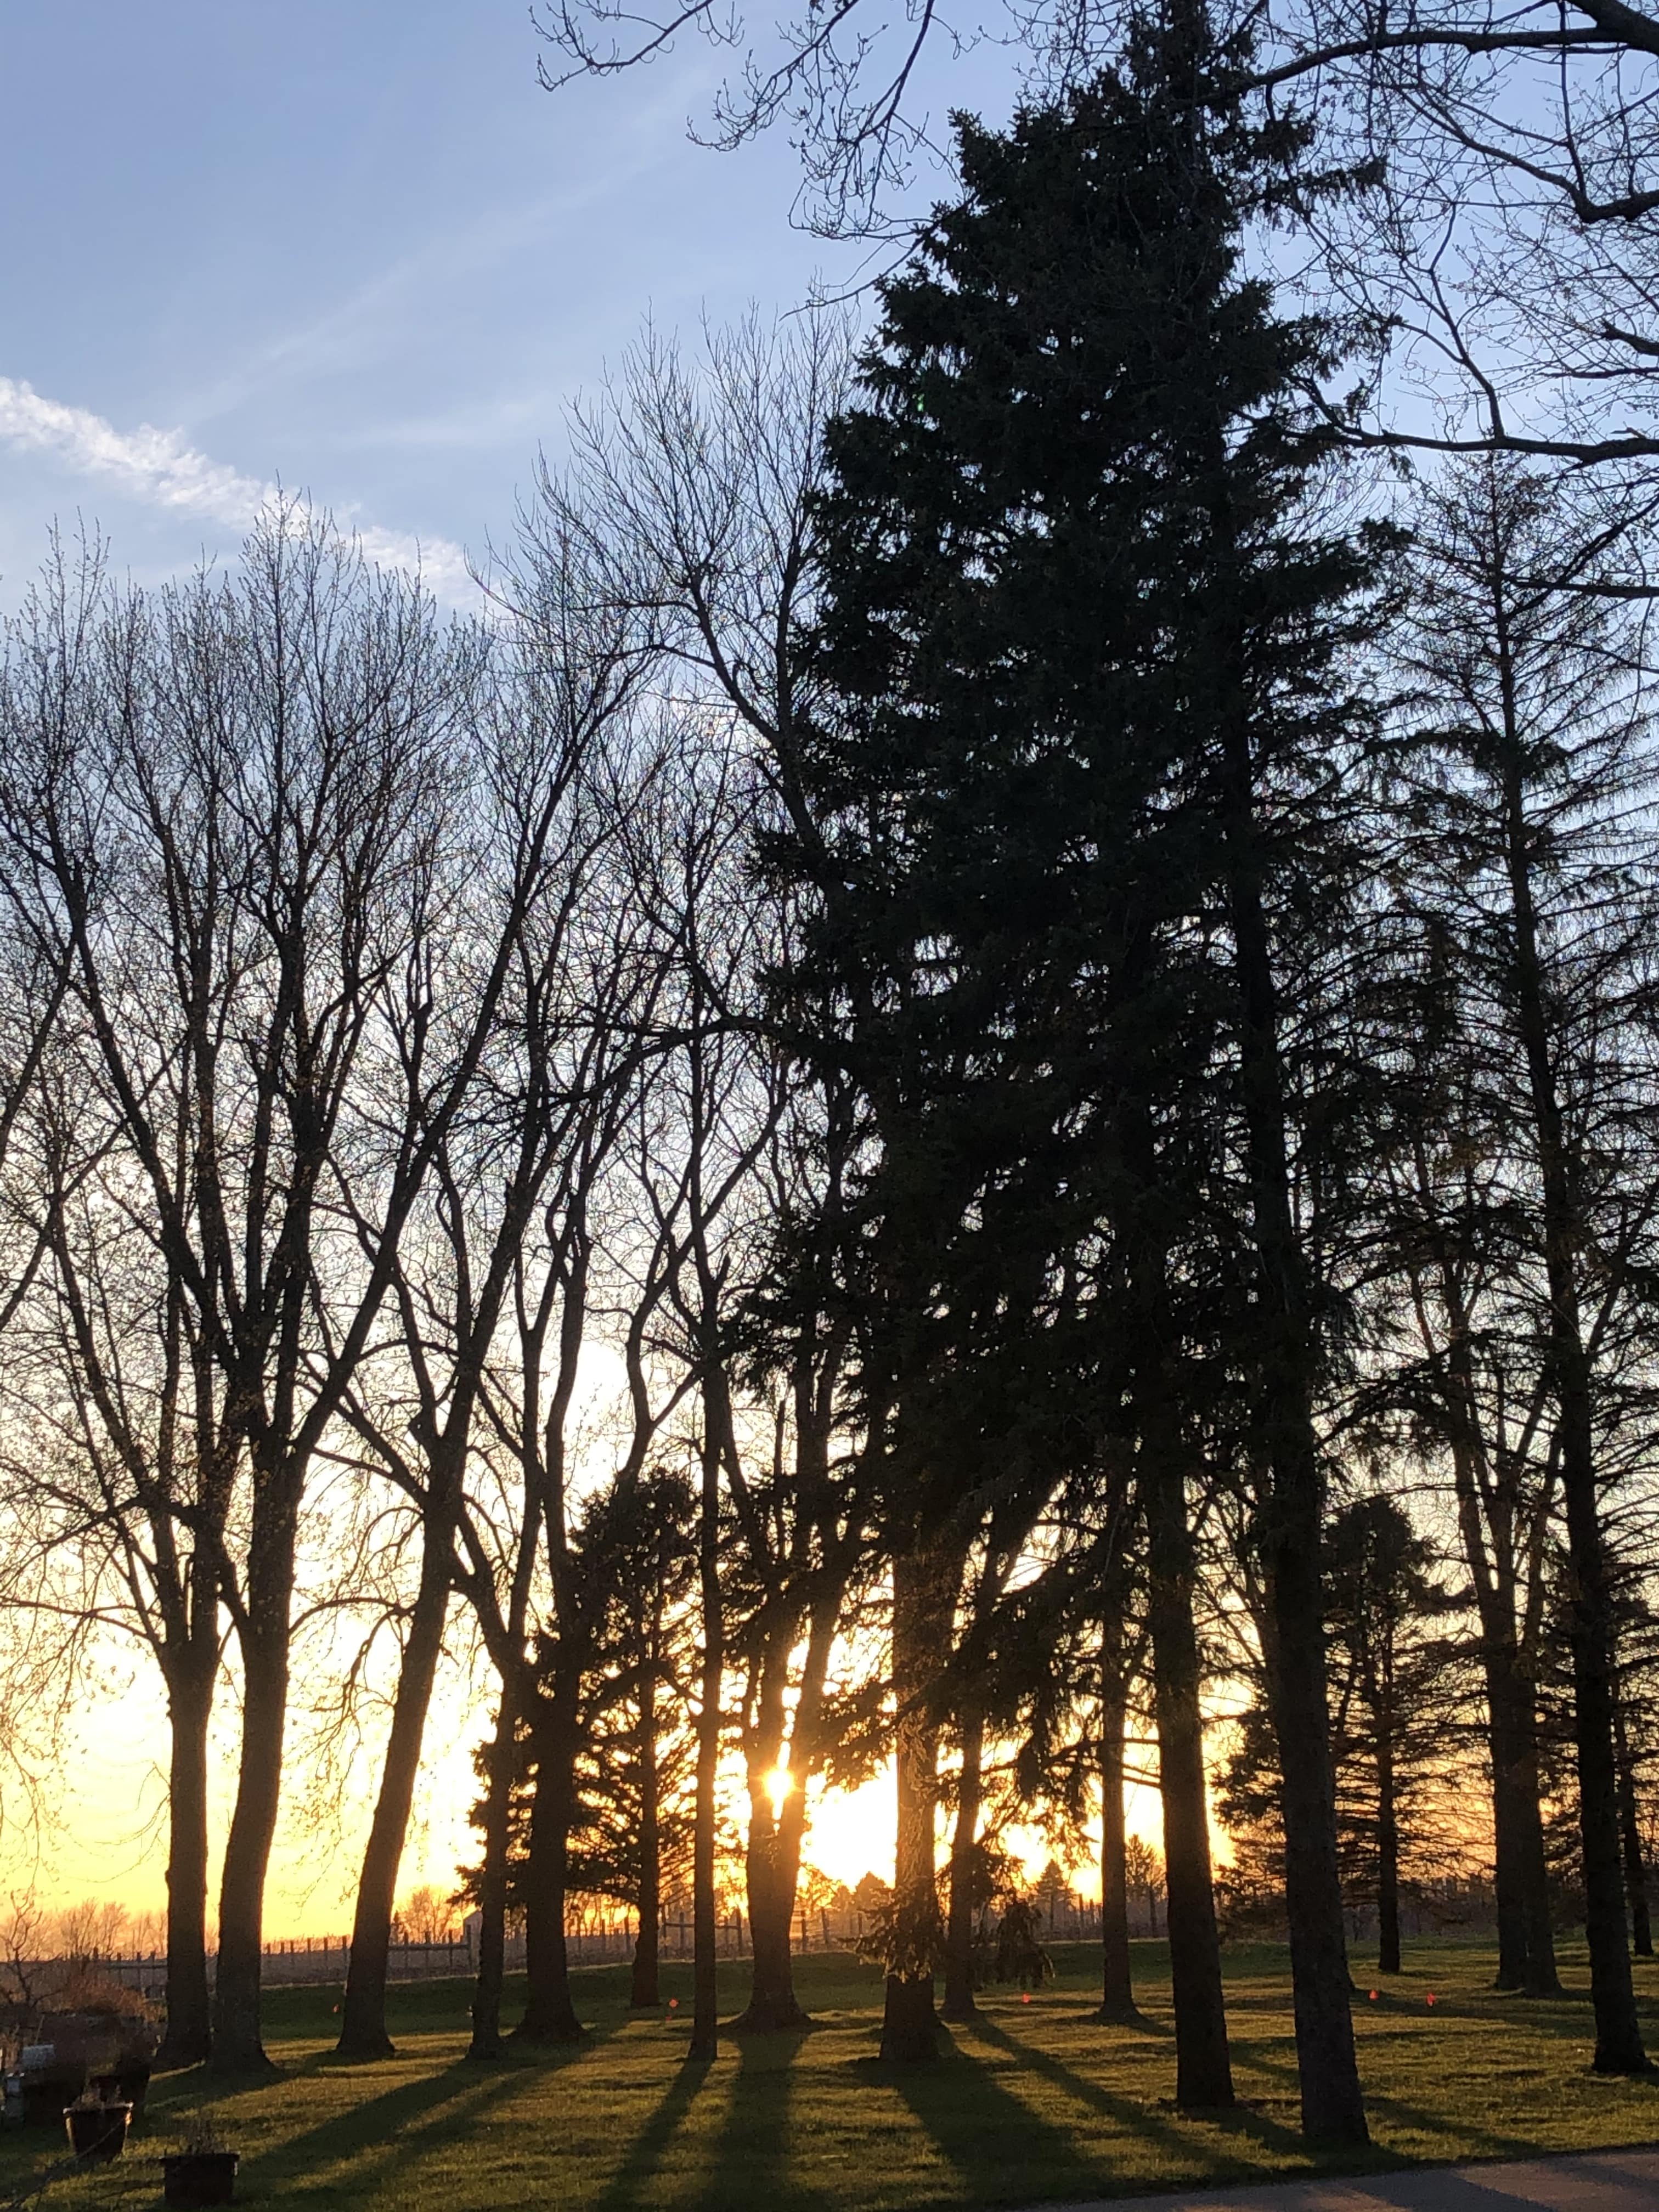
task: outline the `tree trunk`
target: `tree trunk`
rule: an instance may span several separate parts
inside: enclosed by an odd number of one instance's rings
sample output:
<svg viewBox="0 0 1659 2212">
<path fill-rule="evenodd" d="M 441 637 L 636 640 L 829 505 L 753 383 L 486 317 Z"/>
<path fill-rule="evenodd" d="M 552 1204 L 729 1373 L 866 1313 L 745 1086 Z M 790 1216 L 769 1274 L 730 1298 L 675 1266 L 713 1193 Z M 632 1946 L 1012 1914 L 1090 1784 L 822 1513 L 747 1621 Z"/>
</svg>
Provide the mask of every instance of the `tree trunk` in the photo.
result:
<svg viewBox="0 0 1659 2212">
<path fill-rule="evenodd" d="M 218 1954 L 213 2005 L 212 2069 L 220 2074 L 238 2075 L 270 2066 L 261 2041 L 260 2014 L 264 1888 L 277 1816 L 283 1768 L 289 1648 L 285 1619 L 276 1638 L 250 1637 L 244 1653 L 243 1723 L 237 1794 L 222 1869 Z"/>
<path fill-rule="evenodd" d="M 810 2016 L 799 2003 L 793 1985 L 790 1931 L 795 1907 L 806 1814 L 806 1790 L 816 1766 L 827 1677 L 840 1621 L 845 1575 L 822 1587 L 814 1603 L 798 1698 L 790 1725 L 787 1762 L 792 1784 L 775 1814 L 764 1794 L 757 1804 L 751 1788 L 750 1848 L 748 1866 L 752 1962 L 750 1997 L 744 2013 L 731 2024 L 735 2032 L 772 2032 L 810 2026 Z"/>
<path fill-rule="evenodd" d="M 1276 1662 L 1270 1687 L 1280 1759 L 1286 1892 L 1304 2133 L 1315 2142 L 1356 2146 L 1369 2141 L 1359 2088 L 1350 2005 L 1350 1985 L 1335 1830 L 1334 1784 L 1329 1750 L 1322 1590 L 1319 1571 L 1320 1490 L 1316 1465 L 1274 1479 L 1274 1534 L 1269 1551 Z"/>
<path fill-rule="evenodd" d="M 525 1888 L 526 1992 L 526 2011 L 514 2034 L 514 2040 L 534 2044 L 575 2042 L 584 2036 L 571 1991 L 565 1924 L 568 1838 L 574 1805 L 574 1686 L 563 1680 L 563 1662 L 559 1662 L 554 1692 L 538 1705 L 534 1724 L 535 1781 Z"/>
<path fill-rule="evenodd" d="M 196 2065 L 209 2058 L 211 2045 L 211 2006 L 207 1971 L 205 1923 L 209 1862 L 208 1802 L 208 1737 L 218 1657 L 216 1633 L 180 1655 L 168 1683 L 169 1762 L 167 1956 L 167 2027 L 156 2063 L 158 2069 Z"/>
<path fill-rule="evenodd" d="M 747 1888 L 752 1958 L 750 1996 L 744 2012 L 732 2025 L 734 2033 L 766 2033 L 800 2027 L 807 2019 L 794 1994 L 790 1942 L 795 1891 L 795 1882 L 786 1880 L 777 1860 L 778 1838 L 774 1832 L 763 1838 L 760 1863 L 750 1863 Z"/>
<path fill-rule="evenodd" d="M 214 2071 L 232 2075 L 270 2068 L 261 2041 L 260 2009 L 264 1889 L 280 1804 L 290 1653 L 290 1618 L 300 1488 L 295 1467 L 286 1455 L 261 1468 L 255 1453 L 256 1490 L 246 1578 L 247 1620 L 243 1640 L 243 1721 L 236 1796 L 221 1875 L 219 1947 L 214 1996 L 212 2064 Z"/>
<path fill-rule="evenodd" d="M 932 2059 L 938 2054 L 934 1966 L 941 1944 L 934 1856 L 938 1730 L 926 1704 L 927 1690 L 948 1639 L 951 1607 L 943 1595 L 945 1579 L 939 1558 L 915 1547 L 893 1561 L 892 1668 L 897 1712 L 895 1741 L 896 1798 L 894 1955 L 886 1979 L 880 2057 L 906 2065 Z"/>
<path fill-rule="evenodd" d="M 1369 2142 L 1353 2038 L 1329 1732 L 1322 1581 L 1323 1486 L 1311 1406 L 1314 1346 L 1300 1250 L 1290 1207 L 1289 1152 L 1272 957 L 1255 851 L 1249 729 L 1237 720 L 1226 737 L 1233 791 L 1230 896 L 1237 969 L 1240 1058 L 1261 1311 L 1256 1382 L 1257 1410 L 1267 1465 L 1267 1492 L 1260 1517 L 1262 1555 L 1268 1582 L 1275 1658 L 1270 1685 L 1280 1763 L 1286 1890 L 1303 2130 L 1311 2142 L 1357 2148 Z"/>
<path fill-rule="evenodd" d="M 1621 1837 L 1632 1948 L 1636 1956 L 1653 1957 L 1654 1947 L 1640 1827 L 1634 1765 L 1630 1752 L 1622 1698 L 1614 1702 L 1615 1748 L 1618 1765 Z"/>
<path fill-rule="evenodd" d="M 501 2055 L 501 2015 L 505 1978 L 505 1948 L 511 1784 L 515 1760 L 516 1702 L 511 1686 L 504 1680 L 498 1709 L 495 1736 L 488 1754 L 484 1820 L 484 1847 L 479 1898 L 479 1957 L 468 2057 L 479 2060 L 494 2060 Z"/>
<path fill-rule="evenodd" d="M 1158 1738 L 1166 1877 L 1166 1915 L 1176 2027 L 1178 2105 L 1187 2108 L 1229 2107 L 1234 2103 L 1208 1838 L 1198 1647 L 1193 1611 L 1195 1565 L 1175 1423 L 1165 1408 L 1154 1409 L 1139 1392 L 1142 1464 L 1139 1488 L 1148 1553 L 1147 1603 Z"/>
<path fill-rule="evenodd" d="M 1148 1103 L 1132 1076 L 1121 1121 L 1122 1150 L 1131 1186 L 1119 1218 L 1130 1320 L 1135 1495 L 1147 1542 L 1147 1600 L 1165 1849 L 1167 1913 L 1176 2028 L 1178 2104 L 1188 2108 L 1225 2108 L 1234 2104 L 1208 1836 L 1198 1645 L 1194 1617 L 1195 1557 L 1187 1500 L 1185 1426 L 1174 1352 L 1181 1334 L 1170 1309 L 1168 1211 Z M 1133 991 L 1139 981 L 1138 947 L 1126 959 L 1123 979 Z"/>
<path fill-rule="evenodd" d="M 945 1948 L 945 1996 L 941 2015 L 948 2021 L 971 2020 L 976 2011 L 973 1951 L 975 1906 L 976 1841 L 982 1794 L 983 1715 L 977 1705 L 965 1705 L 961 1721 L 961 1765 L 950 1861 L 950 1891 Z"/>
<path fill-rule="evenodd" d="M 343 2057 L 369 2060 L 391 2057 L 395 2050 L 385 2025 L 388 1954 L 395 1894 L 448 1607 L 453 1523 L 447 1512 L 433 1516 L 429 1508 L 423 1539 L 421 1574 L 401 1663 L 381 1781 L 360 1875 L 337 2053 Z"/>
<path fill-rule="evenodd" d="M 1528 1934 L 1518 1859 L 1518 1827 L 1512 1739 L 1507 1728 L 1500 1723 L 1489 1674 L 1487 1688 L 1488 1712 L 1487 1741 L 1492 1786 L 1494 1857 L 1494 1894 L 1498 1956 L 1493 1987 L 1501 1991 L 1524 1990 L 1528 1959 Z"/>
<path fill-rule="evenodd" d="M 1486 1651 L 1489 1742 L 1493 1778 L 1495 1877 L 1500 1958 L 1496 1986 L 1534 1996 L 1558 1995 L 1560 1986 L 1555 1958 L 1540 1786 L 1535 1723 L 1530 1684 L 1521 1674 L 1512 1640 L 1504 1648 Z"/>
<path fill-rule="evenodd" d="M 637 1753 L 641 1779 L 640 1875 L 637 1902 L 638 1925 L 630 1977 L 629 2006 L 633 2009 L 655 2009 L 660 2006 L 659 1971 L 660 1917 L 660 1853 L 658 1754 L 654 1663 L 648 1663 L 643 1670 L 637 1736 Z"/>
<path fill-rule="evenodd" d="M 1133 2021 L 1139 2017 L 1133 1997 L 1128 1923 L 1124 1779 L 1127 1693 L 1121 1617 L 1114 1601 L 1115 1592 L 1109 1594 L 1109 1609 L 1103 1630 L 1101 1715 L 1103 1832 L 1102 1838 L 1103 2002 L 1097 2018 L 1103 2023 Z"/>
<path fill-rule="evenodd" d="M 700 1711 L 698 1715 L 694 1834 L 694 1998 L 690 2059 L 712 2063 L 718 2052 L 719 2011 L 715 1875 L 717 1790 L 724 1668 L 723 1615 L 719 1571 L 719 1442 L 709 1414 L 706 1391 L 699 1523 L 700 1593 L 702 1639 Z"/>
<path fill-rule="evenodd" d="M 780 1803 L 773 1800 L 774 1777 L 783 1765 L 789 1663 L 800 1626 L 800 1606 L 774 1593 L 762 1656 L 759 1710 L 745 1747 L 749 1815 L 745 1856 L 745 1884 L 751 1939 L 750 1993 L 744 2012 L 732 2023 L 732 2032 L 764 2033 L 799 2027 L 807 2019 L 794 1996 L 790 1936 L 798 1877 L 798 1856 L 791 1856 L 786 1832 L 786 1816 L 805 1781 L 791 1776 L 791 1787 Z"/>
<path fill-rule="evenodd" d="M 1583 1340 L 1577 1272 L 1579 1243 L 1554 1069 L 1532 883 L 1520 749 L 1515 746 L 1504 770 L 1508 859 L 1514 933 L 1516 1000 L 1537 1142 L 1549 1306 L 1549 1346 L 1559 1417 L 1558 1441 L 1568 1538 L 1568 1626 L 1574 1677 L 1575 1732 L 1586 1928 L 1596 2032 L 1594 2071 L 1605 2074 L 1644 2074 L 1648 2069 L 1633 1990 L 1626 1927 L 1614 1748 L 1613 1603 L 1596 1486 L 1591 1366 Z"/>
<path fill-rule="evenodd" d="M 1514 1816 L 1518 1881 L 1526 1934 L 1523 1990 L 1528 1996 L 1559 1996 L 1561 1988 L 1556 1960 L 1549 1873 L 1542 1811 L 1534 1696 L 1530 1680 L 1522 1679 L 1522 1692 L 1524 1701 L 1517 1717 Z"/>
<path fill-rule="evenodd" d="M 1613 1704 L 1611 1660 L 1611 1604 L 1595 1479 L 1587 1378 L 1577 1372 L 1563 1386 L 1563 1490 L 1567 1510 L 1570 1575 L 1569 1623 L 1575 1686 L 1575 1727 L 1586 1926 L 1596 2033 L 1593 2069 L 1602 2074 L 1644 2074 L 1648 2065 L 1636 2007 L 1628 1946 L 1613 1733 Z"/>
<path fill-rule="evenodd" d="M 1447 1270 L 1443 1270 L 1446 1302 L 1454 1323 L 1447 1361 L 1455 1386 L 1448 1399 L 1452 1424 L 1451 1443 L 1459 1525 L 1481 1626 L 1481 1660 L 1487 1700 L 1488 1741 L 1493 1792 L 1494 1880 L 1499 1954 L 1495 1987 L 1534 1995 L 1559 1995 L 1540 1790 L 1535 1692 L 1519 1641 L 1514 1499 L 1501 1487 L 1484 1492 L 1478 1476 L 1468 1320 Z"/>
</svg>

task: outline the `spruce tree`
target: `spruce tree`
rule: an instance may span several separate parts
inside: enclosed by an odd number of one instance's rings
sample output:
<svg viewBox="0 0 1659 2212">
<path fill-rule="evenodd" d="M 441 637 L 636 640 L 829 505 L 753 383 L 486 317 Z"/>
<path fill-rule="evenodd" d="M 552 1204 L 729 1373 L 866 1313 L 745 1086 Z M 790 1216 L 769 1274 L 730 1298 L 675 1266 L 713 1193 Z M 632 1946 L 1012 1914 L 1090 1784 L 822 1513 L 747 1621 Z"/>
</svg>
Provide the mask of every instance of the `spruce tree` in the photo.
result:
<svg viewBox="0 0 1659 2212">
<path fill-rule="evenodd" d="M 1222 1372 L 1240 1374 L 1266 1480 L 1255 1528 L 1273 1604 L 1304 2125 L 1321 2139 L 1364 2139 L 1352 2037 L 1325 1705 L 1320 1555 L 1323 1480 L 1313 1428 L 1320 1324 L 1289 1204 L 1290 1103 L 1279 1000 L 1285 932 L 1333 926 L 1350 856 L 1328 798 L 1364 725 L 1341 683 L 1342 647 L 1364 620 L 1368 550 L 1310 523 L 1306 494 L 1327 448 L 1303 418 L 1299 392 L 1329 365 L 1324 331 L 1281 317 L 1240 260 L 1246 214 L 1283 183 L 1293 142 L 1248 126 L 1191 22 L 1139 33 L 1121 67 L 1000 134 L 957 118 L 963 198 L 938 213 L 908 265 L 884 285 L 881 328 L 861 367 L 861 403 L 831 424 L 817 663 L 828 695 L 800 763 L 824 837 L 811 860 L 823 900 L 812 980 L 836 979 L 879 1148 L 866 1216 L 885 1254 L 891 1398 L 903 1406 L 915 1471 L 945 1435 L 1002 1430 L 1006 1459 L 1084 1420 L 1130 1444 L 1148 1536 L 1182 2101 L 1231 2100 L 1206 1820 L 1188 1484 L 1200 1449 L 1199 1409 Z M 1047 1285 L 1084 1271 L 1097 1288 L 1088 1340 L 1043 1325 Z M 1217 1201 L 1240 1157 L 1247 1188 Z M 893 1516 L 896 1556 L 915 1531 Z"/>
</svg>

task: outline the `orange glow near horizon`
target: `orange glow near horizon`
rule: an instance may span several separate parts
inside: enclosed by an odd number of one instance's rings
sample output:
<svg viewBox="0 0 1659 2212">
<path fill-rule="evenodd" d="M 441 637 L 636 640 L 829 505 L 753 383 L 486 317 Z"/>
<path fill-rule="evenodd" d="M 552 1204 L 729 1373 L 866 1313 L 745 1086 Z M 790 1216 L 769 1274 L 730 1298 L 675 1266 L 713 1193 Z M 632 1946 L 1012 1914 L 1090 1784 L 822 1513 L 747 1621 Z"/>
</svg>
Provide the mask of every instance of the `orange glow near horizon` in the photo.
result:
<svg viewBox="0 0 1659 2212">
<path fill-rule="evenodd" d="M 29 1897 L 47 1911 L 111 1900 L 153 1926 L 165 1907 L 167 1726 L 160 1688 L 142 1668 L 82 1709 L 48 1751 L 55 1793 L 40 1825 L 15 1818 L 18 1796 L 7 1792 L 0 1832 L 0 1902 Z M 304 1733 L 299 1727 L 266 1892 L 267 1940 L 342 1935 L 349 1928 L 361 1858 L 380 1778 L 380 1735 L 375 1731 L 325 1771 L 309 1760 Z M 478 1789 L 471 1754 L 490 1726 L 488 1696 L 453 1672 L 438 1686 L 398 1894 L 428 1884 L 449 1895 L 477 1847 L 467 1818 Z M 891 1881 L 896 1803 L 890 1766 L 853 1790 L 808 1785 L 804 1864 L 851 1890 L 867 1874 Z M 218 1863 L 235 1787 L 239 1713 L 228 1692 L 215 1717 L 210 1750 L 210 1909 L 216 1899 Z M 1134 1786 L 1127 1808 L 1131 1832 L 1161 1844 L 1161 1811 L 1155 1789 Z M 1040 1832 L 1016 1827 L 1004 1839 L 1034 1876 L 1051 1855 Z M 720 1777 L 728 1814 L 743 1825 L 744 1770 L 733 1755 Z M 1085 1862 L 1071 1872 L 1080 1893 L 1098 1895 L 1097 1824 Z M 781 1765 L 767 1778 L 775 1809 L 799 1783 Z M 1224 1836 L 1214 1836 L 1218 1860 L 1228 1856 Z"/>
</svg>

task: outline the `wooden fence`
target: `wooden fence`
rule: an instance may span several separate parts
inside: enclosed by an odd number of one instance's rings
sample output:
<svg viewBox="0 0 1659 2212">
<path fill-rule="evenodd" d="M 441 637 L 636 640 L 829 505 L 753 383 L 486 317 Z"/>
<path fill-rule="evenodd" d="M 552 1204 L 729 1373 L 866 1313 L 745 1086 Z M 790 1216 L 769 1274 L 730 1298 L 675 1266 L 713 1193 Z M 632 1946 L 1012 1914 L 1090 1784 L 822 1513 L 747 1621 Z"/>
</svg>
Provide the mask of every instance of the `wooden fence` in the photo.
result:
<svg viewBox="0 0 1659 2212">
<path fill-rule="evenodd" d="M 262 1980 L 266 1986 L 340 1984 L 345 1980 L 349 1959 L 349 1939 L 342 1936 L 291 1939 L 266 1946 L 262 1954 Z M 458 1939 L 447 1942 L 392 1943 L 388 1950 L 388 1977 L 392 1983 L 471 1976 L 477 1972 L 477 1915 L 473 1915 Z M 855 1908 L 801 1908 L 792 1927 L 792 1947 L 798 1954 L 851 1951 L 866 1931 L 866 1917 Z M 579 1923 L 566 1929 L 567 1949 L 573 1966 L 631 1960 L 635 1931 L 630 1920 L 600 1927 Z M 1100 1935 L 1100 1907 L 1083 1899 L 1054 1896 L 1042 1904 L 1042 1924 L 1048 1941 L 1098 1941 Z M 165 1990 L 165 1954 L 101 1954 L 97 1963 L 112 1979 L 159 1998 Z M 693 1928 L 690 1911 L 665 1914 L 659 1932 L 660 1954 L 666 1960 L 688 1960 L 693 1956 Z M 734 1909 L 720 1916 L 717 1933 L 717 1954 L 726 1959 L 745 1959 L 751 1951 L 745 1913 Z M 1131 1900 L 1131 1933 L 1146 1936 L 1163 1933 L 1161 1893 Z M 507 1963 L 509 1972 L 524 1966 L 525 1939 L 520 1933 L 507 1939 Z"/>
<path fill-rule="evenodd" d="M 345 1936 L 292 1939 L 267 1946 L 262 1954 L 262 1978 L 267 1986 L 343 1984 L 349 1966 L 349 1944 Z M 472 1976 L 477 1971 L 477 1917 L 472 1915 L 457 1939 L 449 1942 L 392 1943 L 388 1952 L 388 1976 L 393 1983 Z M 1402 1901 L 1405 1933 L 1431 1933 L 1451 1926 L 1485 1927 L 1491 1916 L 1491 1892 L 1481 1883 L 1446 1882 Z M 792 1925 L 792 1948 L 799 1954 L 851 1951 L 866 1931 L 866 1917 L 855 1908 L 802 1908 Z M 1102 1936 L 1099 1904 L 1055 1891 L 1037 1899 L 1040 1935 L 1046 1942 L 1098 1942 Z M 581 1919 L 566 1929 L 567 1949 L 573 1966 L 631 1960 L 635 1943 L 634 1923 L 620 1918 L 603 1927 Z M 97 1965 L 114 1979 L 159 1999 L 165 1994 L 166 1960 L 161 1953 L 100 1956 Z M 1140 1938 L 1164 1934 L 1163 1889 L 1138 1891 L 1129 1900 L 1130 1933 Z M 660 1955 L 682 1962 L 694 1954 L 690 1911 L 676 1909 L 665 1915 L 659 1928 Z M 746 1915 L 734 1909 L 721 1915 L 717 1929 L 717 1954 L 726 1959 L 746 1958 L 750 1950 Z M 509 1972 L 524 1966 L 524 1936 L 510 1934 L 505 1948 Z M 1370 1915 L 1358 1911 L 1350 1916 L 1350 1935 L 1359 1942 L 1370 1933 Z"/>
</svg>

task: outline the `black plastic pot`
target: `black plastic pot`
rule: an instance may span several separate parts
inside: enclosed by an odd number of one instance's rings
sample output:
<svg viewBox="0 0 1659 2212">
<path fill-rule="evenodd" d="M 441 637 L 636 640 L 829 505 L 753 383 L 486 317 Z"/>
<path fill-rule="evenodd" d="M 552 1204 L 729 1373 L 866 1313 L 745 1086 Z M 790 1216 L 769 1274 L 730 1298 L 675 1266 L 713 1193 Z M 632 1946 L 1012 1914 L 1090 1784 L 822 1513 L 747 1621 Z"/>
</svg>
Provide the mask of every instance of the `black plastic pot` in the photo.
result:
<svg viewBox="0 0 1659 2212">
<path fill-rule="evenodd" d="M 196 2151 L 167 2154 L 162 2160 L 165 2205 L 190 2212 L 195 2208 L 215 2207 L 232 2203 L 239 2154 L 234 2151 Z"/>
<path fill-rule="evenodd" d="M 64 2119 L 70 2146 L 76 2159 L 89 2163 L 106 2162 L 119 2156 L 124 2147 L 132 2110 L 131 2103 L 112 2103 L 76 2105 L 64 2110 Z"/>
</svg>

